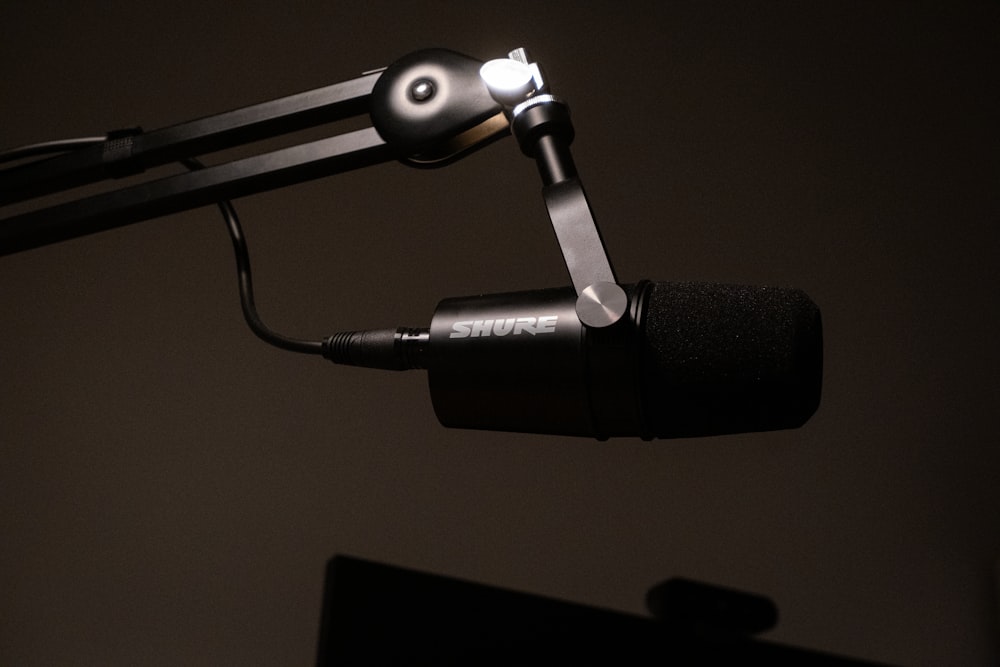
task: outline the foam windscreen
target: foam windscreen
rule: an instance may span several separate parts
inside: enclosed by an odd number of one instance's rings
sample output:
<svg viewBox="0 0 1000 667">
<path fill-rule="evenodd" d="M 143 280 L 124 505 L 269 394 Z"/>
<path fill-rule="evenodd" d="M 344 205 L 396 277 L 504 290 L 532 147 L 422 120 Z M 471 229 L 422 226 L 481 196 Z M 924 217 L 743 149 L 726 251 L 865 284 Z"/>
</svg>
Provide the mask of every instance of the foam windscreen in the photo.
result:
<svg viewBox="0 0 1000 667">
<path fill-rule="evenodd" d="M 803 291 L 795 289 L 702 283 L 654 283 L 648 293 L 640 325 L 643 329 L 641 357 L 644 423 L 656 438 L 668 438 L 774 430 L 800 427 L 815 412 L 820 402 L 823 362 L 822 329 L 819 309 Z"/>
</svg>

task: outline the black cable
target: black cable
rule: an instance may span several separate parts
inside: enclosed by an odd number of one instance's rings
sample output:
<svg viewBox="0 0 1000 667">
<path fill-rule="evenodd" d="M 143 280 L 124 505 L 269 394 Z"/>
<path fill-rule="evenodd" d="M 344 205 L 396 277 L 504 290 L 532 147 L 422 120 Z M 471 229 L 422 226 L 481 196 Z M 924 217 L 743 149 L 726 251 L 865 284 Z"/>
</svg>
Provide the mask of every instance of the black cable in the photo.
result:
<svg viewBox="0 0 1000 667">
<path fill-rule="evenodd" d="M 244 318 L 254 334 L 267 343 L 285 350 L 302 353 L 324 355 L 325 342 L 294 339 L 277 333 L 264 324 L 257 311 L 254 296 L 248 248 L 242 228 L 235 210 L 230 201 L 224 200 L 216 203 L 225 220 L 233 245 L 237 265 L 239 294 Z M 103 143 L 108 140 L 107 136 L 89 137 L 44 142 L 20 147 L 0 152 L 0 163 L 18 160 L 47 154 L 65 152 Z M 203 169 L 204 165 L 195 158 L 180 159 L 181 164 L 192 171 Z"/>
<path fill-rule="evenodd" d="M 14 161 L 54 153 L 66 152 L 105 142 L 106 136 L 100 136 L 50 141 L 28 145 L 0 152 L 0 163 Z"/>
<path fill-rule="evenodd" d="M 254 297 L 248 247 L 236 212 L 230 201 L 224 200 L 217 203 L 220 211 L 225 219 L 233 245 L 237 266 L 239 290 L 242 311 L 245 319 L 253 333 L 267 343 L 285 350 L 310 354 L 323 354 L 324 341 L 310 341 L 291 338 L 278 334 L 265 325 L 257 312 Z M 182 164 L 191 171 L 205 168 L 200 162 L 192 157 L 180 160 Z"/>
</svg>

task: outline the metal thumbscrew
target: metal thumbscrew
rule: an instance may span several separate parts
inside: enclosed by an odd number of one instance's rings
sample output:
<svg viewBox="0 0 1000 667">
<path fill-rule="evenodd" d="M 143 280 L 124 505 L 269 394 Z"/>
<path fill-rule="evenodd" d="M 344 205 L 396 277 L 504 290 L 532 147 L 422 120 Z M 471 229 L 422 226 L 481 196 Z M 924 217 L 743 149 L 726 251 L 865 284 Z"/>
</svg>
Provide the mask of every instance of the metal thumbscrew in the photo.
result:
<svg viewBox="0 0 1000 667">
<path fill-rule="evenodd" d="M 410 86 L 409 95 L 412 100 L 418 103 L 422 103 L 431 99 L 434 95 L 436 91 L 436 87 L 433 81 L 429 79 L 419 79 Z"/>
</svg>

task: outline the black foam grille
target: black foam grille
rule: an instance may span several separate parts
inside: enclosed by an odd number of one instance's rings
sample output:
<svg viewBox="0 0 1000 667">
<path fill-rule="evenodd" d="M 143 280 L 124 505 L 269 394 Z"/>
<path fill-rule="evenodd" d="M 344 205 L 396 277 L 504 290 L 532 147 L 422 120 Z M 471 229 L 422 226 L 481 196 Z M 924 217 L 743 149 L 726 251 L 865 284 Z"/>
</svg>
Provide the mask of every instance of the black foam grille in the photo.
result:
<svg viewBox="0 0 1000 667">
<path fill-rule="evenodd" d="M 654 283 L 645 308 L 642 358 L 645 422 L 655 437 L 677 437 L 773 430 L 801 426 L 818 408 L 822 376 L 822 330 L 819 309 L 802 290 L 703 283 Z"/>
</svg>

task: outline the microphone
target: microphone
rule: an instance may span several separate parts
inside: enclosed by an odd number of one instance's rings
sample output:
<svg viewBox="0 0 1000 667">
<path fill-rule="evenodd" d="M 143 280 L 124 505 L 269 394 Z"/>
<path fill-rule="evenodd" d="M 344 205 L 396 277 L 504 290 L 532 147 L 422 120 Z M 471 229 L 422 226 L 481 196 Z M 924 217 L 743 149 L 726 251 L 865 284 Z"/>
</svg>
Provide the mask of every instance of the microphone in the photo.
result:
<svg viewBox="0 0 1000 667">
<path fill-rule="evenodd" d="M 819 408 L 822 378 L 822 329 L 819 309 L 803 291 L 795 289 L 689 282 L 641 282 L 623 286 L 628 298 L 627 313 L 614 325 L 602 328 L 587 327 L 576 317 L 576 293 L 572 287 L 444 299 L 437 307 L 429 329 L 388 329 L 339 333 L 324 340 L 324 356 L 337 363 L 391 369 L 426 368 L 434 412 L 445 427 L 592 437 L 602 440 L 612 437 L 669 438 L 708 436 L 798 428 Z"/>
</svg>

